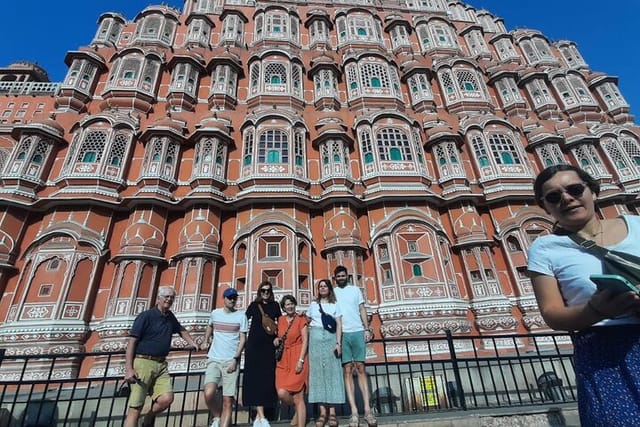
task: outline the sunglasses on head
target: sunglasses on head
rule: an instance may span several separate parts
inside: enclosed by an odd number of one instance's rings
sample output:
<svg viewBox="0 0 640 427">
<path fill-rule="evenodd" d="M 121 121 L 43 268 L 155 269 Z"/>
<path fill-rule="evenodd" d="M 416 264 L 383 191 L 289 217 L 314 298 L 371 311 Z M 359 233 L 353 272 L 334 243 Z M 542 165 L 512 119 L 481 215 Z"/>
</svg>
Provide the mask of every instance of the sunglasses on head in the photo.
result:
<svg viewBox="0 0 640 427">
<path fill-rule="evenodd" d="M 576 198 L 582 196 L 586 187 L 585 183 L 578 183 L 569 185 L 563 190 L 554 190 L 549 192 L 542 197 L 547 202 L 551 204 L 557 204 L 562 198 L 562 194 L 566 192 L 568 194 L 572 197 Z"/>
</svg>

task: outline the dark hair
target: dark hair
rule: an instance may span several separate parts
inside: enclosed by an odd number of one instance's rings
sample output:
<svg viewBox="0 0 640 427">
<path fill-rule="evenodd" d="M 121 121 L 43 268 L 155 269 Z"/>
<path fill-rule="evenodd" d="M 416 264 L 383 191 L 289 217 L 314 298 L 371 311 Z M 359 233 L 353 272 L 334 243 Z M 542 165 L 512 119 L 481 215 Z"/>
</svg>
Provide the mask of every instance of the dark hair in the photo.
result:
<svg viewBox="0 0 640 427">
<path fill-rule="evenodd" d="M 334 278 L 338 273 L 343 272 L 348 275 L 348 271 L 346 267 L 342 265 L 338 265 L 334 270 Z"/>
<path fill-rule="evenodd" d="M 561 172 L 571 171 L 576 173 L 579 177 L 595 195 L 598 195 L 600 191 L 600 185 L 594 178 L 581 168 L 567 164 L 556 165 L 550 166 L 543 170 L 536 178 L 534 184 L 534 195 L 537 204 L 544 209 L 544 204 L 542 190 L 543 185 L 554 176 L 558 173 Z"/>
<path fill-rule="evenodd" d="M 320 303 L 321 297 L 319 293 L 319 286 L 322 282 L 326 283 L 329 291 L 329 295 L 327 297 L 328 302 L 331 303 L 336 303 L 336 299 L 331 280 L 327 279 L 321 279 L 317 282 L 316 286 L 316 290 L 317 292 L 316 301 Z"/>
<path fill-rule="evenodd" d="M 266 280 L 260 283 L 257 289 L 257 295 L 254 301 L 257 302 L 261 303 L 265 300 L 268 302 L 274 302 L 275 300 L 272 283 Z M 268 298 L 264 299 L 260 290 L 263 286 L 268 286 L 271 290 L 271 291 Z"/>
<path fill-rule="evenodd" d="M 292 295 L 288 294 L 288 295 L 283 296 L 280 302 L 280 305 L 282 309 L 283 311 L 284 309 L 285 304 L 287 301 L 291 301 L 294 305 L 297 305 L 297 301 L 295 297 Z"/>
</svg>

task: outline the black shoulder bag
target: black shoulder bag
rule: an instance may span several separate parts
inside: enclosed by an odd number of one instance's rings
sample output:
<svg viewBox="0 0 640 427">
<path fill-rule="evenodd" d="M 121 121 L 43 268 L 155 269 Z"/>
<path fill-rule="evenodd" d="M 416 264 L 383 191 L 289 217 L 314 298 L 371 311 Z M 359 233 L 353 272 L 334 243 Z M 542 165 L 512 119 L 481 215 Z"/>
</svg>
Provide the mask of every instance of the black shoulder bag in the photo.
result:
<svg viewBox="0 0 640 427">
<path fill-rule="evenodd" d="M 332 316 L 324 312 L 320 303 L 318 303 L 319 306 L 319 310 L 321 314 L 321 318 L 322 324 L 324 329 L 331 333 L 336 333 L 337 328 L 337 324 L 336 319 Z"/>
<path fill-rule="evenodd" d="M 603 265 L 603 273 L 608 274 L 619 275 L 625 278 L 635 286 L 640 286 L 640 257 L 627 253 L 609 250 L 603 247 L 599 246 L 593 241 L 585 239 L 574 233 L 568 236 L 577 244 L 600 259 Z"/>
</svg>

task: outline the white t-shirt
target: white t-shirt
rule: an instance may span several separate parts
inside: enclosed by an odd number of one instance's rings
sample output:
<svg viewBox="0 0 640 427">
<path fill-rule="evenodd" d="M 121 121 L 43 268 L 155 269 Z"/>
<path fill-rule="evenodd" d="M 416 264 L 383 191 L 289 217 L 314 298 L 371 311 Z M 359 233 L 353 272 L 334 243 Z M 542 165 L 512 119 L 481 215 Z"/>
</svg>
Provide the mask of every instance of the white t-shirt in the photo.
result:
<svg viewBox="0 0 640 427">
<path fill-rule="evenodd" d="M 319 309 L 319 305 L 317 301 L 312 301 L 306 313 L 307 317 L 311 320 L 309 326 L 312 327 L 323 327 L 321 319 L 321 314 Z M 339 308 L 337 304 L 333 303 L 322 303 L 322 308 L 324 312 L 332 316 L 337 319 L 342 316 Z"/>
<path fill-rule="evenodd" d="M 565 235 L 550 235 L 538 237 L 532 244 L 528 254 L 528 271 L 555 277 L 559 283 L 561 292 L 567 306 L 573 306 L 586 304 L 597 289 L 595 284 L 589 279 L 590 274 L 603 274 L 602 262 L 599 258 L 582 248 Z M 633 254 L 640 255 L 640 216 L 622 216 L 627 225 L 628 233 L 626 237 L 616 245 L 608 246 L 607 249 Z M 607 325 L 635 323 L 640 325 L 640 318 L 630 315 L 601 321 L 596 325 Z"/>
<path fill-rule="evenodd" d="M 364 329 L 360 315 L 360 305 L 365 302 L 360 288 L 354 285 L 347 285 L 343 288 L 335 286 L 334 290 L 339 308 L 342 314 L 342 332 L 354 332 L 363 331 Z"/>
<path fill-rule="evenodd" d="M 212 311 L 210 316 L 209 323 L 213 328 L 213 339 L 208 354 L 209 359 L 217 361 L 227 361 L 231 360 L 235 357 L 239 342 L 240 337 L 240 333 L 247 333 L 248 329 L 248 325 L 247 318 L 243 310 L 238 310 L 231 312 L 227 311 L 223 308 L 219 308 Z"/>
</svg>

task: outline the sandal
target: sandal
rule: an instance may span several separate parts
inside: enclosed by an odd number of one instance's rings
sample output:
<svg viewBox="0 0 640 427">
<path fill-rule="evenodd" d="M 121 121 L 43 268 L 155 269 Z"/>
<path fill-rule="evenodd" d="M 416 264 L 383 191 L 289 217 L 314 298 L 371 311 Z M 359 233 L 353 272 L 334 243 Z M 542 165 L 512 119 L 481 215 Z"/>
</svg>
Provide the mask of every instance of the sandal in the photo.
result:
<svg viewBox="0 0 640 427">
<path fill-rule="evenodd" d="M 376 427 L 377 425 L 377 421 L 375 417 L 371 411 L 370 411 L 366 413 L 365 412 L 364 418 L 368 426 L 369 427 Z"/>
<path fill-rule="evenodd" d="M 290 425 L 292 426 L 296 426 L 298 424 L 297 421 L 297 412 L 294 412 L 294 413 L 290 421 Z"/>
<path fill-rule="evenodd" d="M 349 420 L 349 427 L 359 427 L 359 418 L 357 414 L 352 414 Z"/>
<path fill-rule="evenodd" d="M 328 424 L 329 427 L 338 427 L 339 425 L 338 419 L 335 414 L 330 414 Z"/>
<path fill-rule="evenodd" d="M 326 415 L 323 414 L 318 417 L 315 423 L 315 426 L 318 427 L 324 427 L 326 423 Z"/>
</svg>

